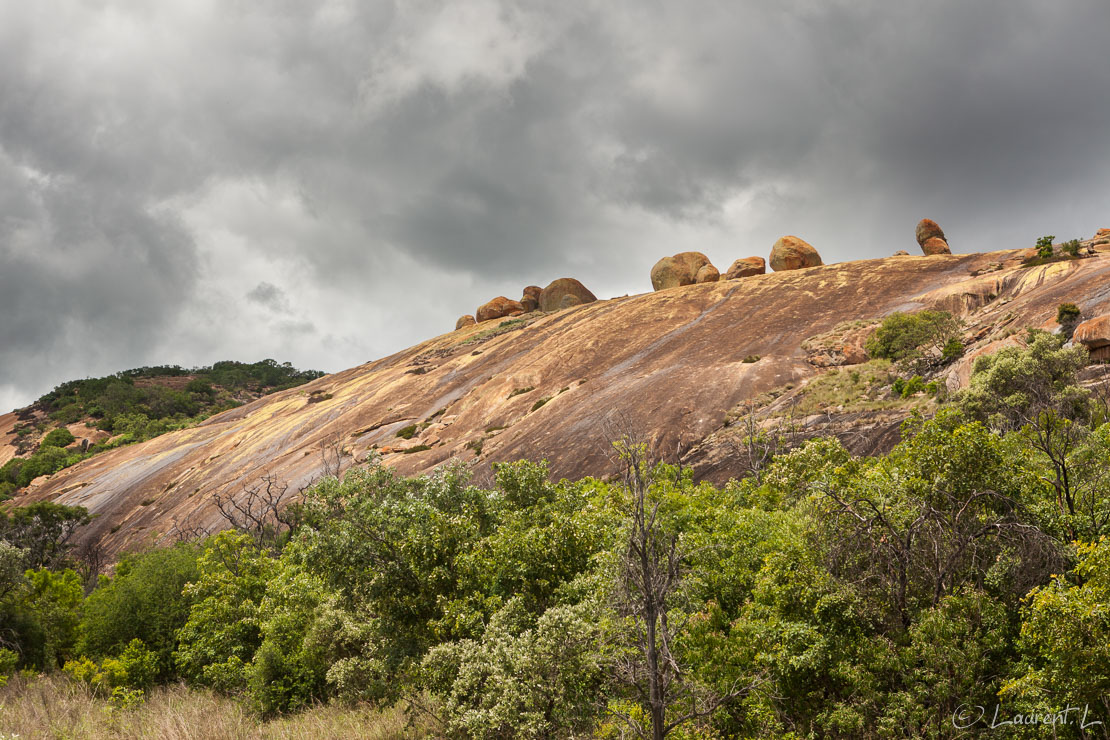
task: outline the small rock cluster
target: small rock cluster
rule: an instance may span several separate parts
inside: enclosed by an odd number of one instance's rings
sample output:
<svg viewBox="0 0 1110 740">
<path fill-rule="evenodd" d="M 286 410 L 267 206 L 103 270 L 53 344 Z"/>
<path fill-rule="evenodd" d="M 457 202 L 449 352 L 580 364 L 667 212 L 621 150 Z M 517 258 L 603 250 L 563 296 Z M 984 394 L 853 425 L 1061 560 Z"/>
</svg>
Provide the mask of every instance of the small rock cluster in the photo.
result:
<svg viewBox="0 0 1110 740">
<path fill-rule="evenodd" d="M 457 320 L 455 328 L 457 330 L 479 323 L 504 318 L 518 316 L 538 310 L 550 312 L 596 301 L 597 297 L 579 281 L 573 278 L 561 278 L 552 282 L 545 288 L 533 285 L 523 288 L 521 300 L 512 300 L 500 295 L 479 307 L 474 315 L 463 315 Z"/>
<path fill-rule="evenodd" d="M 733 280 L 765 274 L 767 270 L 767 261 L 757 256 L 736 259 L 723 276 L 712 264 L 707 256 L 699 252 L 682 252 L 659 260 L 650 271 L 653 289 L 657 291 L 680 286 L 727 280 Z M 795 236 L 784 236 L 774 243 L 770 257 L 770 267 L 776 271 L 800 269 L 823 265 L 821 257 L 812 246 Z"/>
<path fill-rule="evenodd" d="M 940 226 L 933 220 L 926 218 L 918 222 L 915 231 L 916 239 L 924 254 L 931 255 L 952 254 L 944 233 Z"/>
</svg>

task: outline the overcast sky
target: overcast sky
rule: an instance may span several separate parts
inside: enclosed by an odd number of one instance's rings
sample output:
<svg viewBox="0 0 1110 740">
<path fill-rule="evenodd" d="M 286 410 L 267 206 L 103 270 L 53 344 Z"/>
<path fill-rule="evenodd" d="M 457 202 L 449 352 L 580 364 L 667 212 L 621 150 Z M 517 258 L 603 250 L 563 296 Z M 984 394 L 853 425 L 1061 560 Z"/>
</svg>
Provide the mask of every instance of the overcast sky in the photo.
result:
<svg viewBox="0 0 1110 740">
<path fill-rule="evenodd" d="M 659 257 L 692 248 L 706 253 L 722 271 L 737 257 L 767 254 L 776 237 L 794 233 L 815 245 L 827 263 L 915 250 L 914 224 L 926 215 L 939 221 L 957 252 L 1028 246 L 1040 235 L 1087 236 L 1110 221 L 1110 4 L 1105 0 L 870 0 L 497 2 L 493 0 L 322 2 L 0 0 L 0 411 L 27 403 L 59 382 L 147 364 L 206 364 L 223 359 L 292 361 L 296 366 L 336 372 L 452 329 L 456 318 L 497 294 L 517 299 L 523 286 L 572 275 L 603 298 L 650 290 L 649 269 Z"/>
</svg>

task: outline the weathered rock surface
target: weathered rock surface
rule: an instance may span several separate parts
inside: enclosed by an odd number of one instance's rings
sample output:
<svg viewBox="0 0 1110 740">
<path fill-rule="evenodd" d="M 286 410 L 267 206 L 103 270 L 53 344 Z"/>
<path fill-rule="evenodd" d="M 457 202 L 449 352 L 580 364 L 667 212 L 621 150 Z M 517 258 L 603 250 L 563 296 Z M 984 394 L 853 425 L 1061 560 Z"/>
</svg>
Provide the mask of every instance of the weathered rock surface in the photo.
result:
<svg viewBox="0 0 1110 740">
<path fill-rule="evenodd" d="M 542 291 L 542 287 L 534 286 L 528 286 L 523 289 L 523 294 L 520 302 L 526 314 L 539 308 L 539 301 Z"/>
<path fill-rule="evenodd" d="M 19 505 L 42 499 L 87 507 L 96 518 L 77 535 L 82 542 L 101 538 L 109 556 L 140 544 L 173 542 L 177 532 L 193 526 L 224 527 L 213 500 L 215 493 L 235 493 L 269 473 L 290 484 L 290 492 L 322 473 L 321 449 L 340 449 L 345 467 L 381 450 L 383 463 L 404 475 L 423 474 L 457 459 L 484 475 L 491 463 L 523 458 L 548 460 L 552 477 L 606 476 L 614 472 L 608 453 L 609 420 L 621 416 L 661 450 L 687 449 L 682 458 L 697 476 L 718 484 L 739 473 L 731 447 L 709 443 L 731 410 L 744 401 L 829 371 L 812 363 L 805 341 L 832 332 L 836 340 L 817 348 L 835 364 L 853 360 L 854 339 L 836 333 L 842 324 L 947 303 L 960 310 L 969 335 L 968 358 L 987 345 L 1017 339 L 1012 329 L 1030 326 L 1054 327 L 1058 304 L 1071 301 L 1093 316 L 1110 315 L 1110 253 L 1027 268 L 1011 252 L 938 256 L 927 260 L 894 258 L 848 262 L 813 270 L 779 272 L 737 282 L 725 281 L 590 303 L 566 312 L 530 315 L 503 332 L 447 333 L 395 354 L 229 410 L 193 427 L 107 452 L 60 471 L 15 501 Z M 888 443 L 901 418 L 852 413 L 806 424 L 844 437 L 863 452 Z M 403 453 L 397 430 L 430 422 L 402 446 L 423 451 Z M 14 438 L 15 415 L 0 416 L 0 443 Z M 1002 269 L 977 278 L 968 274 L 996 262 Z M 529 410 L 540 397 L 551 399 L 534 413 Z M 535 392 L 512 395 L 514 390 L 532 387 Z M 482 441 L 480 458 L 472 449 Z"/>
<path fill-rule="evenodd" d="M 734 261 L 724 276 L 726 280 L 732 280 L 766 273 L 766 262 L 762 257 L 754 256 L 752 257 L 742 258 Z"/>
<path fill-rule="evenodd" d="M 458 330 L 468 326 L 474 325 L 476 322 L 475 316 L 467 314 L 460 317 L 456 322 L 455 329 Z"/>
<path fill-rule="evenodd" d="M 720 274 L 716 267 L 711 264 L 706 264 L 700 268 L 695 278 L 695 283 L 700 284 L 712 282 L 718 282 L 720 278 Z"/>
<path fill-rule="evenodd" d="M 944 254 L 952 254 L 949 246 L 943 238 L 937 237 L 929 237 L 921 246 L 923 253 L 930 256 Z"/>
<path fill-rule="evenodd" d="M 509 299 L 503 296 L 499 296 L 486 303 L 479 307 L 476 313 L 476 319 L 479 323 L 500 318 L 518 315 L 524 313 L 524 309 L 520 302 Z"/>
<path fill-rule="evenodd" d="M 801 269 L 823 265 L 820 255 L 814 247 L 796 236 L 783 236 L 775 242 L 772 249 L 769 262 L 772 269 L 777 272 Z"/>
<path fill-rule="evenodd" d="M 573 278 L 560 278 L 552 282 L 542 290 L 539 300 L 539 309 L 545 312 L 556 311 L 570 306 L 595 302 L 597 297 L 579 281 Z M 564 305 L 564 300 L 567 296 L 573 298 L 575 302 Z"/>
<path fill-rule="evenodd" d="M 695 284 L 699 271 L 706 265 L 710 264 L 708 257 L 700 252 L 682 252 L 669 257 L 662 258 L 654 265 L 651 271 L 651 280 L 653 289 L 657 291 L 681 286 Z"/>
<path fill-rule="evenodd" d="M 899 250 L 895 252 L 893 256 L 909 256 L 909 252 L 908 252 L 904 250 Z"/>
<path fill-rule="evenodd" d="M 1103 361 L 1110 359 L 1110 315 L 1102 315 L 1082 322 L 1077 325 L 1072 336 L 1072 341 L 1083 345 L 1089 350 L 1092 360 Z"/>
<path fill-rule="evenodd" d="M 919 246 L 923 247 L 928 240 L 932 238 L 938 238 L 947 242 L 946 236 L 940 226 L 934 221 L 925 217 L 916 225 L 915 232 L 915 237 Z"/>
</svg>

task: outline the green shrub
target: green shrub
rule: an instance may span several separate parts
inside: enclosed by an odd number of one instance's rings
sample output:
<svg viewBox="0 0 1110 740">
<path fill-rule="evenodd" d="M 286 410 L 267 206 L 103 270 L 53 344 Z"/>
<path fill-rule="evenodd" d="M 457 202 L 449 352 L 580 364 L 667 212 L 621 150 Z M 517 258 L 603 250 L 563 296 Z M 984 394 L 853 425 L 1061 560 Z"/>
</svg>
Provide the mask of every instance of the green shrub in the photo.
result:
<svg viewBox="0 0 1110 740">
<path fill-rule="evenodd" d="M 84 656 L 77 660 L 67 661 L 63 667 L 63 671 L 76 681 L 84 683 L 100 694 L 115 696 L 118 689 L 142 690 L 153 686 L 159 674 L 159 660 L 157 655 L 146 647 L 140 639 L 132 639 L 117 657 L 108 657 L 99 662 Z"/>
<path fill-rule="evenodd" d="M 1065 325 L 1077 322 L 1081 316 L 1081 312 L 1078 306 L 1073 303 L 1063 303 L 1058 306 L 1057 318 L 1056 319 L 1058 324 Z"/>
<path fill-rule="evenodd" d="M 65 447 L 71 444 L 75 441 L 74 435 L 67 429 L 63 427 L 52 430 L 46 434 L 40 444 L 40 449 L 47 447 Z"/>
<path fill-rule="evenodd" d="M 533 412 L 544 406 L 550 399 L 548 398 L 541 398 L 536 401 L 531 408 L 532 413 Z"/>
<path fill-rule="evenodd" d="M 948 312 L 926 310 L 915 314 L 895 313 L 887 317 L 866 342 L 865 349 L 871 357 L 886 359 L 899 363 L 905 368 L 920 371 L 928 368 L 931 358 L 939 354 L 942 362 L 947 362 L 962 354 L 962 345 L 958 336 L 960 322 Z"/>
<path fill-rule="evenodd" d="M 413 424 L 404 427 L 397 432 L 395 436 L 407 440 L 412 438 L 417 432 L 417 424 Z"/>
<path fill-rule="evenodd" d="M 1055 237 L 1054 235 L 1047 235 L 1039 238 L 1036 243 L 1037 253 L 1038 258 L 1042 260 L 1051 259 L 1054 255 L 1053 244 Z"/>
<path fill-rule="evenodd" d="M 432 446 L 425 444 L 421 444 L 399 451 L 403 454 L 410 454 L 430 450 Z"/>
<path fill-rule="evenodd" d="M 514 389 L 508 396 L 507 399 L 530 392 L 534 390 L 534 386 L 529 386 L 527 387 Z"/>
<path fill-rule="evenodd" d="M 1061 245 L 1062 251 L 1066 254 L 1073 257 L 1077 257 L 1079 253 L 1080 243 L 1079 239 L 1073 239 L 1065 242 Z"/>
<path fill-rule="evenodd" d="M 81 627 L 80 653 L 93 657 L 108 657 L 122 653 L 133 640 L 138 639 L 158 657 L 158 678 L 168 678 L 172 675 L 174 650 L 177 646 L 177 631 L 187 622 L 193 598 L 183 592 L 185 585 L 197 579 L 199 548 L 193 543 L 182 543 L 174 546 L 126 556 L 118 563 L 114 578 L 102 577 L 99 585 L 86 600 Z"/>
</svg>

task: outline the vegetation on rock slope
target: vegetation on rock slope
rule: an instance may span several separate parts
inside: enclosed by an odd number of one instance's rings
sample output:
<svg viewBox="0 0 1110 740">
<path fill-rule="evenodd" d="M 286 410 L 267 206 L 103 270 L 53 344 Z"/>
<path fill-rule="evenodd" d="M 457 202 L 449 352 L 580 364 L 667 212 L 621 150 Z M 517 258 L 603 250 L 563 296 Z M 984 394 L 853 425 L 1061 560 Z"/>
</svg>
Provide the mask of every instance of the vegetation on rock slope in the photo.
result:
<svg viewBox="0 0 1110 740">
<path fill-rule="evenodd" d="M 1110 629 L 1102 613 L 1110 580 L 1110 426 L 1105 402 L 1077 383 L 1086 354 L 1043 332 L 1031 332 L 1024 344 L 978 360 L 969 389 L 943 402 L 934 418 L 913 417 L 889 455 L 855 458 L 835 439 L 814 439 L 777 456 L 756 474 L 719 488 L 692 480 L 689 470 L 652 462 L 648 448 L 627 437 L 616 446 L 625 474 L 620 480 L 550 481 L 542 463 L 500 464 L 490 485 L 476 486 L 463 467 L 449 467 L 419 479 L 400 478 L 376 462 L 318 483 L 279 516 L 230 520 L 230 531 L 167 549 L 127 556 L 110 576 L 91 581 L 87 553 L 67 552 L 65 541 L 83 512 L 66 509 L 17 510 L 0 522 L 0 672 L 59 670 L 123 713 L 164 696 L 162 685 L 181 679 L 210 696 L 237 697 L 261 717 L 280 716 L 327 702 L 407 707 L 429 735 L 456 737 L 663 737 L 952 737 L 977 718 L 965 708 L 999 706 L 1002 719 L 1084 705 L 1097 720 L 1110 720 Z M 1057 726 L 1058 736 L 1081 737 L 1076 726 Z M 17 727 L 0 712 L 0 733 Z"/>
<path fill-rule="evenodd" d="M 7 498 L 39 476 L 48 475 L 88 457 L 112 448 L 146 440 L 172 430 L 191 426 L 211 416 L 267 394 L 294 387 L 323 376 L 323 372 L 297 369 L 290 364 L 267 359 L 256 363 L 224 361 L 205 367 L 187 369 L 176 365 L 135 368 L 104 377 L 70 381 L 58 386 L 19 414 L 20 423 L 15 426 L 17 448 L 20 455 L 0 467 L 0 500 Z M 104 441 L 81 448 L 63 449 L 74 443 L 74 436 L 63 426 L 84 421 L 87 429 L 104 431 Z"/>
</svg>

